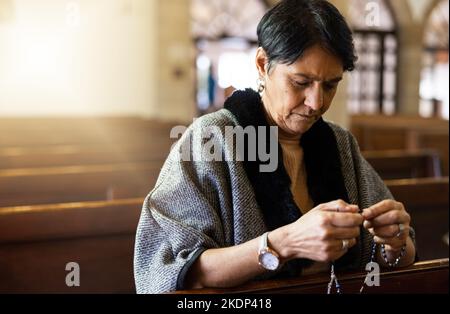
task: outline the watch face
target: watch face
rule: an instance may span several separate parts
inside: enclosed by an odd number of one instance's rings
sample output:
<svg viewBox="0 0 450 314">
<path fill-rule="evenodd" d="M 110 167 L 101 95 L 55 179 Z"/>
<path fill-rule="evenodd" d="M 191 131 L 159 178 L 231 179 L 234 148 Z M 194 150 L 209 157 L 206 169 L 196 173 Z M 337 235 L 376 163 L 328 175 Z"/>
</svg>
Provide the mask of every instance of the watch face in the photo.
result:
<svg viewBox="0 0 450 314">
<path fill-rule="evenodd" d="M 265 251 L 267 252 L 262 252 L 262 254 L 260 256 L 260 264 L 265 268 L 269 270 L 275 270 L 278 268 L 279 264 L 279 259 L 274 255 L 269 252 Z"/>
</svg>

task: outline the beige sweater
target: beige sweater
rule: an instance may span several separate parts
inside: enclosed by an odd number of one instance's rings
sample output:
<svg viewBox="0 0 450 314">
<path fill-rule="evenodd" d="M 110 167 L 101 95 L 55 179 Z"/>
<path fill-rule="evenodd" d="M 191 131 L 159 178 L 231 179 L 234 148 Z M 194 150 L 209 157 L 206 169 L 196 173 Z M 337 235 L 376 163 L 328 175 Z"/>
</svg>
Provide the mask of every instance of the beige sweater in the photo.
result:
<svg viewBox="0 0 450 314">
<path fill-rule="evenodd" d="M 305 165 L 303 159 L 303 150 L 299 143 L 299 138 L 292 138 L 284 137 L 280 133 L 279 140 L 283 153 L 283 163 L 291 180 L 291 190 L 295 202 L 301 211 L 303 215 L 313 208 L 313 202 L 308 192 L 308 188 L 307 186 Z"/>
</svg>

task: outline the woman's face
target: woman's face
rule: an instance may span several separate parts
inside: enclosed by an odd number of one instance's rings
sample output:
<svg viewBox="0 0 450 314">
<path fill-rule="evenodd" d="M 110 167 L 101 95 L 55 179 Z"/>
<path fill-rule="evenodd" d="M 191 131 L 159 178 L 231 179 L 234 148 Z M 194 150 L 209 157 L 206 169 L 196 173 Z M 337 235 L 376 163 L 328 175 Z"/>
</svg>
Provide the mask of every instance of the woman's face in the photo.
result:
<svg viewBox="0 0 450 314">
<path fill-rule="evenodd" d="M 287 135 L 298 136 L 306 132 L 329 108 L 336 93 L 337 87 L 343 76 L 343 64 L 339 58 L 317 45 L 306 50 L 302 57 L 290 65 L 274 63 L 268 74 L 267 69 L 267 57 L 262 47 L 257 50 L 256 62 L 260 76 L 265 79 L 265 87 L 262 98 L 269 120 L 277 124 L 281 131 Z"/>
</svg>

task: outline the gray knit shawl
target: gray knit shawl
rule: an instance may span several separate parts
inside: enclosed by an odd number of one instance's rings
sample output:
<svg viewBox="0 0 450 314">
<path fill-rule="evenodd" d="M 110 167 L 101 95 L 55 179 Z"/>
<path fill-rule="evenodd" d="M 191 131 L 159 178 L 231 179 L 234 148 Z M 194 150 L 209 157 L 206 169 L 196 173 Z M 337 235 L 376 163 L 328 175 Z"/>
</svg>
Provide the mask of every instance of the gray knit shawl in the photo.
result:
<svg viewBox="0 0 450 314">
<path fill-rule="evenodd" d="M 163 293 L 183 288 L 184 278 L 188 269 L 201 253 L 206 249 L 233 246 L 252 240 L 267 231 L 262 213 L 255 199 L 255 195 L 241 161 L 208 162 L 204 161 L 180 161 L 180 149 L 186 145 L 191 147 L 191 160 L 201 159 L 200 139 L 196 137 L 202 129 L 212 126 L 219 126 L 223 133 L 215 136 L 224 137 L 225 126 L 239 126 L 238 120 L 230 111 L 223 109 L 217 112 L 199 118 L 191 125 L 172 149 L 161 171 L 156 184 L 145 200 L 137 230 L 135 246 L 134 271 L 137 293 Z M 377 174 L 361 155 L 356 141 L 349 132 L 331 122 L 327 122 L 333 131 L 337 142 L 344 181 L 350 203 L 359 205 L 361 210 L 385 199 L 391 199 L 392 195 Z M 362 228 L 360 244 L 361 253 L 356 262 L 362 269 L 369 260 L 371 236 Z M 221 137 L 222 149 L 226 155 L 231 149 Z"/>
</svg>

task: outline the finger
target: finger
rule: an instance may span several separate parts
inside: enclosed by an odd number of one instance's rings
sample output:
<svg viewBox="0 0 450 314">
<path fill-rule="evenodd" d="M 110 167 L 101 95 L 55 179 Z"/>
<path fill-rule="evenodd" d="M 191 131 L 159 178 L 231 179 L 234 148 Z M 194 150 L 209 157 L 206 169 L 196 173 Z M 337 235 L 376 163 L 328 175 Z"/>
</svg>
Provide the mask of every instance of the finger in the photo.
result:
<svg viewBox="0 0 450 314">
<path fill-rule="evenodd" d="M 330 202 L 321 205 L 320 209 L 324 211 L 339 212 L 353 213 L 357 213 L 359 212 L 359 208 L 357 205 L 353 205 L 349 204 L 342 200 L 339 200 Z"/>
<path fill-rule="evenodd" d="M 398 237 L 388 238 L 383 238 L 378 236 L 374 236 L 373 238 L 375 243 L 379 244 L 383 244 L 391 246 L 393 248 L 401 248 L 404 244 L 405 240 Z"/>
<path fill-rule="evenodd" d="M 401 231 L 398 224 L 393 224 L 395 225 L 390 225 L 377 228 L 369 228 L 368 231 L 373 235 L 378 236 L 384 238 L 391 238 L 400 236 L 403 234 L 408 234 L 409 230 L 409 227 L 405 226 L 406 227 L 402 230 Z"/>
<path fill-rule="evenodd" d="M 363 226 L 366 228 L 374 228 L 392 225 L 397 225 L 401 223 L 407 225 L 405 224 L 409 225 L 410 219 L 409 214 L 408 214 L 404 211 L 396 210 L 393 210 L 386 212 L 376 217 L 369 221 L 370 220 L 365 220 Z"/>
<path fill-rule="evenodd" d="M 358 213 L 329 213 L 328 217 L 332 225 L 336 227 L 352 227 L 359 226 L 363 223 L 363 219 L 364 220 L 362 215 Z"/>
<path fill-rule="evenodd" d="M 359 213 L 359 209 L 358 205 L 348 205 L 343 208 L 341 208 L 340 207 L 339 212 L 350 213 Z"/>
<path fill-rule="evenodd" d="M 384 200 L 370 207 L 363 210 L 362 215 L 364 216 L 365 220 L 371 220 L 376 217 L 380 215 L 393 209 L 398 209 L 403 206 L 402 205 L 400 206 L 401 203 L 399 203 L 393 200 Z"/>
</svg>

